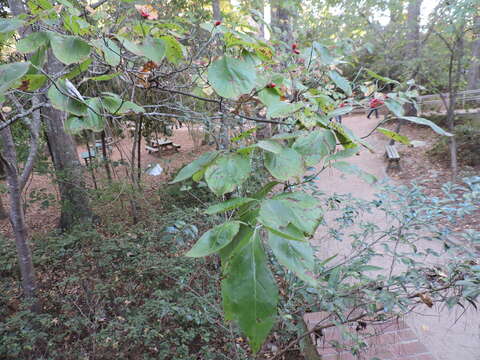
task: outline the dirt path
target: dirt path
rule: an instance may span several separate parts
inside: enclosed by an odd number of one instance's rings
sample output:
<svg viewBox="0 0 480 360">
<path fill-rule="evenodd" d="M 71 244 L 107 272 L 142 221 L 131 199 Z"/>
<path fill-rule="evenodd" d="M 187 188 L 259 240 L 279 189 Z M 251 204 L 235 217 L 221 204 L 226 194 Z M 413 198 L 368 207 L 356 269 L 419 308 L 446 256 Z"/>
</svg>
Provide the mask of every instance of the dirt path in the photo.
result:
<svg viewBox="0 0 480 360">
<path fill-rule="evenodd" d="M 435 306 L 432 310 L 425 307 L 421 312 L 407 316 L 406 321 L 416 334 L 438 360 L 480 360 L 480 314 L 471 309 L 457 320 L 462 311 L 456 310 L 451 312 L 445 308 Z M 374 194 L 378 191 L 376 185 L 370 185 L 354 175 L 346 175 L 334 169 L 330 169 L 323 173 L 317 183 L 319 189 L 328 194 L 338 193 L 343 194 L 351 193 L 354 197 L 370 200 L 374 198 Z M 374 135 L 367 140 L 377 150 L 374 154 L 364 149 L 360 154 L 349 161 L 375 176 L 381 181 L 387 179 L 386 168 L 386 162 L 384 158 L 384 147 L 388 139 L 380 135 Z M 321 227 L 312 243 L 318 247 L 318 256 L 324 259 L 336 254 L 346 255 L 351 252 L 351 246 L 346 233 L 346 239 L 341 242 L 329 238 Z M 376 120 L 369 120 L 364 116 L 352 116 L 344 119 L 344 123 L 356 134 L 362 136 L 368 134 L 376 124 Z M 365 220 L 374 222 L 380 226 L 387 225 L 380 213 L 366 215 Z M 391 266 L 391 258 L 386 256 L 374 263 L 387 269 Z M 433 247 L 430 242 L 428 247 Z M 340 261 L 340 255 L 336 260 Z"/>
</svg>

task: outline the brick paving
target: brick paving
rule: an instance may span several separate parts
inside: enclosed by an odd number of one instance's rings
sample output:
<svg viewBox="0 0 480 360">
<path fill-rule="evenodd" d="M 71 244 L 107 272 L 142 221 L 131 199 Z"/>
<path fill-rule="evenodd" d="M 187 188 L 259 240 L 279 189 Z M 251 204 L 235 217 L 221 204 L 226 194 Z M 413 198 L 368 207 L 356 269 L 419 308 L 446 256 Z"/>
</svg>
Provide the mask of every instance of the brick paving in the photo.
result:
<svg viewBox="0 0 480 360">
<path fill-rule="evenodd" d="M 359 328 L 357 323 L 347 326 L 343 330 L 343 334 L 339 328 L 335 327 L 324 329 L 322 335 L 312 335 L 312 340 L 323 360 L 408 360 L 437 360 L 427 348 L 417 337 L 414 333 L 403 320 L 391 320 L 383 323 L 368 323 L 365 328 Z M 366 345 L 355 355 L 345 349 L 355 342 L 344 333 L 349 333 L 359 337 Z M 327 315 L 324 313 L 313 313 L 305 315 L 305 321 L 309 330 Z"/>
</svg>

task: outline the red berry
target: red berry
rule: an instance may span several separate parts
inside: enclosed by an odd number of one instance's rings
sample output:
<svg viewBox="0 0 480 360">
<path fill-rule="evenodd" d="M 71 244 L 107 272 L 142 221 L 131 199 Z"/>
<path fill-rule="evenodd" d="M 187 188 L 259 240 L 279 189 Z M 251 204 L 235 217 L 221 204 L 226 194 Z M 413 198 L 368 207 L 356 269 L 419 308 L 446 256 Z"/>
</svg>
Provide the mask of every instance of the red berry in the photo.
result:
<svg viewBox="0 0 480 360">
<path fill-rule="evenodd" d="M 298 45 L 295 43 L 291 45 L 291 46 L 293 50 L 297 49 Z"/>
<path fill-rule="evenodd" d="M 149 16 L 149 14 L 142 10 L 140 13 L 140 15 L 144 18 L 148 18 Z"/>
<path fill-rule="evenodd" d="M 275 88 L 276 86 L 276 84 L 272 82 L 272 83 L 267 84 L 267 86 L 265 87 L 270 88 Z"/>
<path fill-rule="evenodd" d="M 214 26 L 218 26 L 221 25 L 222 22 L 220 21 L 216 21 L 214 25 Z"/>
<path fill-rule="evenodd" d="M 298 49 L 294 49 L 294 51 L 293 52 L 298 55 L 299 53 L 300 55 L 300 51 Z"/>
</svg>

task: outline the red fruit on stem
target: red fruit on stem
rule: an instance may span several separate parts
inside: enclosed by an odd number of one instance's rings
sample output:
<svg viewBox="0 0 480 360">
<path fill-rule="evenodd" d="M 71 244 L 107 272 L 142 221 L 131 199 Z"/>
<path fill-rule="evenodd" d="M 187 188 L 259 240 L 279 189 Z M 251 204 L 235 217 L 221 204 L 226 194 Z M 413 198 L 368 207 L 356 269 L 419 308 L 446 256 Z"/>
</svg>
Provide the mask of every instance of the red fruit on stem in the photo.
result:
<svg viewBox="0 0 480 360">
<path fill-rule="evenodd" d="M 140 15 L 144 18 L 148 18 L 149 16 L 149 14 L 142 10 L 140 13 Z"/>
<path fill-rule="evenodd" d="M 300 51 L 297 49 L 296 48 L 293 52 L 298 55 L 299 53 L 300 55 Z"/>
<path fill-rule="evenodd" d="M 276 84 L 272 82 L 272 83 L 267 84 L 267 86 L 265 87 L 270 88 L 275 88 L 276 86 Z"/>
<path fill-rule="evenodd" d="M 214 26 L 218 26 L 221 25 L 222 22 L 220 21 L 216 21 L 214 25 Z"/>
<path fill-rule="evenodd" d="M 293 46 L 291 46 L 293 50 L 297 49 L 298 45 L 295 43 L 293 44 L 291 45 Z"/>
</svg>

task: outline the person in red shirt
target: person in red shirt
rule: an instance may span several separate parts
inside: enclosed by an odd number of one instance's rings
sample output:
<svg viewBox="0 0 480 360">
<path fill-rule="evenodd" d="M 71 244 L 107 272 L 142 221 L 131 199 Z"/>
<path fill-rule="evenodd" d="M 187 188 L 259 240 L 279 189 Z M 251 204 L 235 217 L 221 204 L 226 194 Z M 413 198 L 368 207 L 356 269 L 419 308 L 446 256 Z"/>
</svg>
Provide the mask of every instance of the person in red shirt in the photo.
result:
<svg viewBox="0 0 480 360">
<path fill-rule="evenodd" d="M 385 103 L 381 100 L 377 98 L 372 98 L 369 103 L 369 106 L 371 109 L 367 116 L 368 119 L 370 119 L 370 116 L 374 113 L 375 113 L 375 117 L 378 118 L 378 108 L 384 104 Z"/>
</svg>

